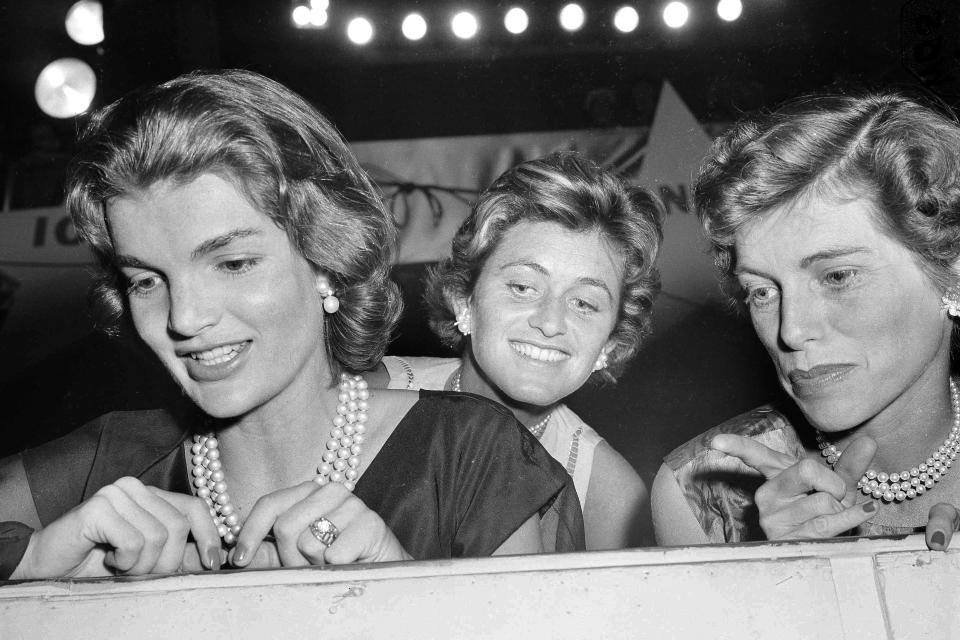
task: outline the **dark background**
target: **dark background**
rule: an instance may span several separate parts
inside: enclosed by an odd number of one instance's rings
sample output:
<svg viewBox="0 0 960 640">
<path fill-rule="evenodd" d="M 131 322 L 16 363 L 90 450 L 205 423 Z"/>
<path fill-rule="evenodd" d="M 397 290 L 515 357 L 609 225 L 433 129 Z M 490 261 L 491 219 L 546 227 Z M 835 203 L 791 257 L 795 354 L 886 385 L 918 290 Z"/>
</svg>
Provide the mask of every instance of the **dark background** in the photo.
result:
<svg viewBox="0 0 960 640">
<path fill-rule="evenodd" d="M 94 108 L 140 84 L 160 81 L 195 68 L 245 67 L 273 77 L 307 97 L 332 118 L 349 141 L 649 125 L 662 82 L 669 80 L 707 131 L 716 132 L 745 111 L 769 106 L 800 93 L 828 89 L 899 87 L 955 105 L 960 97 L 960 3 L 949 0 L 801 0 L 744 0 L 744 16 L 729 24 L 717 19 L 712 1 L 689 0 L 693 17 L 685 28 L 671 32 L 658 17 L 663 2 L 632 2 L 642 16 L 639 30 L 624 36 L 608 25 L 613 9 L 623 3 L 583 1 L 589 17 L 585 30 L 568 35 L 555 24 L 561 2 L 521 2 L 531 15 L 531 29 L 521 37 L 509 36 L 499 23 L 506 3 L 474 1 L 468 5 L 486 24 L 474 41 L 462 42 L 445 33 L 452 2 L 332 0 L 330 28 L 316 31 L 295 29 L 289 17 L 294 3 L 284 0 L 104 0 L 106 41 L 90 48 L 73 43 L 62 28 L 69 0 L 0 1 L 0 168 L 4 201 L 11 209 L 60 203 L 62 170 L 84 117 L 58 121 L 43 115 L 32 98 L 36 76 L 49 61 L 66 56 L 82 58 L 96 70 L 99 86 Z M 613 443 L 649 479 L 666 451 L 699 431 L 776 395 L 767 361 L 743 320 L 720 307 L 707 309 L 654 336 L 618 387 L 579 391 L 571 406 Z M 47 360 L 23 364 L 23 375 L 1 388 L 3 453 L 40 441 L 109 409 L 143 407 L 177 396 L 149 358 L 114 341 L 93 335 Z M 422 265 L 402 265 L 395 270 L 411 309 L 392 352 L 411 355 L 441 352 L 420 319 L 418 280 Z M 354 46 L 343 37 L 343 23 L 354 10 L 371 16 L 380 36 L 364 48 Z M 427 38 L 417 44 L 401 41 L 398 22 L 408 10 L 420 11 L 432 26 Z"/>
</svg>

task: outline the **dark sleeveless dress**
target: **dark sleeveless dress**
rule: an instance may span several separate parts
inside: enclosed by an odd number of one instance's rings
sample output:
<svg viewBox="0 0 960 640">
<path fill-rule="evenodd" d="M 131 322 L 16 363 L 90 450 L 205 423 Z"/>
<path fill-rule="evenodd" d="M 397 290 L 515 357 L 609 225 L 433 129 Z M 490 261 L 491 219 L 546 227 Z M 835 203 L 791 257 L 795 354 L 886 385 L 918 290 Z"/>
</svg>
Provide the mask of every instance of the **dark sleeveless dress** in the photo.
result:
<svg viewBox="0 0 960 640">
<path fill-rule="evenodd" d="M 420 398 L 400 422 L 359 480 L 353 493 L 384 520 L 407 551 L 416 559 L 489 556 L 532 515 L 540 514 L 545 545 L 546 550 L 567 551 L 584 549 L 583 519 L 572 482 L 564 470 L 505 407 L 474 395 L 421 391 Z M 119 412 L 104 415 L 64 437 L 21 454 L 40 521 L 46 525 L 121 476 L 135 476 L 145 484 L 171 491 L 190 493 L 188 471 L 182 445 L 203 422 L 203 416 L 190 409 L 177 412 L 167 410 Z"/>
</svg>

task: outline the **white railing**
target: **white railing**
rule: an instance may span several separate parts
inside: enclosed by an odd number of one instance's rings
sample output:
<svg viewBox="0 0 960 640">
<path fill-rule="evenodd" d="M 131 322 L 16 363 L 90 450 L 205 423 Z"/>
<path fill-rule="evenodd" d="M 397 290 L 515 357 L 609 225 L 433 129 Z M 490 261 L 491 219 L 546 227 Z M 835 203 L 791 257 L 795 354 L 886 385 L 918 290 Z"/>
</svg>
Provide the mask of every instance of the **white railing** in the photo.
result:
<svg viewBox="0 0 960 640">
<path fill-rule="evenodd" d="M 0 638 L 292 638 L 297 640 L 388 638 L 574 638 L 585 640 L 612 638 L 921 638 L 927 640 L 960 636 L 960 551 L 927 552 L 920 535 L 903 538 L 852 539 L 818 542 L 638 549 L 625 551 L 420 562 L 328 568 L 205 573 L 169 577 L 10 583 L 0 586 Z"/>
</svg>

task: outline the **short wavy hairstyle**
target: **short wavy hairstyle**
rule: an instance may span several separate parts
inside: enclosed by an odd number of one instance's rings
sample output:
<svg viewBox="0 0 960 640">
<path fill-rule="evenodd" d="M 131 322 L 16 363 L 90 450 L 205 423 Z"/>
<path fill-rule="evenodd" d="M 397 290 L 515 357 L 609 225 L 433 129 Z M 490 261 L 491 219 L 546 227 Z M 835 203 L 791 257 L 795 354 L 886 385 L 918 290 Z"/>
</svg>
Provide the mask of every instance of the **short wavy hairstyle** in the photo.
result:
<svg viewBox="0 0 960 640">
<path fill-rule="evenodd" d="M 78 153 L 68 169 L 67 206 L 80 236 L 90 245 L 97 259 L 99 276 L 91 291 L 91 301 L 99 328 L 116 335 L 131 322 L 106 218 L 106 204 L 113 198 L 168 180 L 184 184 L 208 172 L 228 178 L 254 207 L 283 229 L 298 253 L 327 277 L 342 303 L 337 313 L 324 315 L 326 347 L 334 376 L 343 368 L 354 371 L 370 369 L 381 359 L 401 311 L 401 297 L 389 274 L 395 251 L 396 228 L 377 191 L 334 126 L 306 101 L 282 85 L 248 70 L 193 72 L 164 83 L 134 91 L 94 114 L 80 137 Z"/>
<path fill-rule="evenodd" d="M 620 256 L 624 265 L 617 320 L 611 335 L 616 344 L 608 354 L 609 367 L 592 375 L 590 380 L 614 382 L 650 332 L 652 306 L 660 287 L 660 276 L 655 264 L 662 241 L 663 203 L 648 190 L 630 185 L 612 173 L 574 152 L 559 152 L 542 158 L 521 163 L 502 174 L 482 193 L 454 237 L 451 256 L 428 273 L 425 287 L 431 327 L 445 344 L 462 351 L 467 343 L 453 325 L 455 313 L 452 304 L 455 299 L 469 299 L 488 258 L 495 250 L 507 230 L 521 222 L 551 222 L 577 232 L 597 232 Z"/>
<path fill-rule="evenodd" d="M 788 205 L 810 195 L 833 197 L 865 197 L 872 201 L 872 212 L 881 228 L 913 253 L 927 276 L 944 290 L 958 284 L 952 266 L 960 254 L 960 127 L 954 117 L 945 110 L 893 91 L 854 95 L 814 95 L 791 101 L 774 110 L 746 117 L 717 140 L 701 166 L 694 192 L 696 210 L 714 250 L 715 260 L 730 294 L 738 290 L 732 277 L 736 264 L 736 233 L 748 223 L 773 208 Z"/>
</svg>

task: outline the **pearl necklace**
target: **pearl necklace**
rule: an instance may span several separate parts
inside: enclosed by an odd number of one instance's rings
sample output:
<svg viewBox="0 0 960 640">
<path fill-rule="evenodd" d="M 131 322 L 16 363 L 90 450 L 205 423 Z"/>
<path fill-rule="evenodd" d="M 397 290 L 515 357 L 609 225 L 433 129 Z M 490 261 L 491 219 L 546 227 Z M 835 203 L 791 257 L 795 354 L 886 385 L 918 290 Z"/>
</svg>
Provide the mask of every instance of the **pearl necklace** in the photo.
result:
<svg viewBox="0 0 960 640">
<path fill-rule="evenodd" d="M 888 502 L 901 502 L 918 496 L 933 488 L 947 472 L 960 451 L 960 393 L 954 381 L 949 379 L 953 419 L 951 431 L 941 446 L 923 463 L 907 471 L 888 473 L 868 469 L 857 483 L 857 488 L 865 495 Z M 842 454 L 835 445 L 828 442 L 818 429 L 815 435 L 822 455 L 830 466 L 834 467 Z"/>
<path fill-rule="evenodd" d="M 330 437 L 313 481 L 321 486 L 331 482 L 339 482 L 351 492 L 355 487 L 366 426 L 369 394 L 367 382 L 360 375 L 341 374 L 336 413 L 332 420 L 333 426 L 330 431 Z M 220 457 L 219 442 L 213 432 L 194 435 L 191 450 L 193 467 L 192 474 L 197 496 L 206 502 L 219 535 L 227 545 L 233 544 L 241 529 L 239 515 L 231 502 Z"/>
<path fill-rule="evenodd" d="M 551 410 L 545 417 L 535 424 L 526 428 L 539 440 L 543 435 L 548 425 L 550 418 L 552 417 L 553 411 Z M 457 392 L 461 392 L 461 386 L 460 382 L 461 376 L 461 368 L 457 370 L 451 386 L 453 391 Z"/>
</svg>

